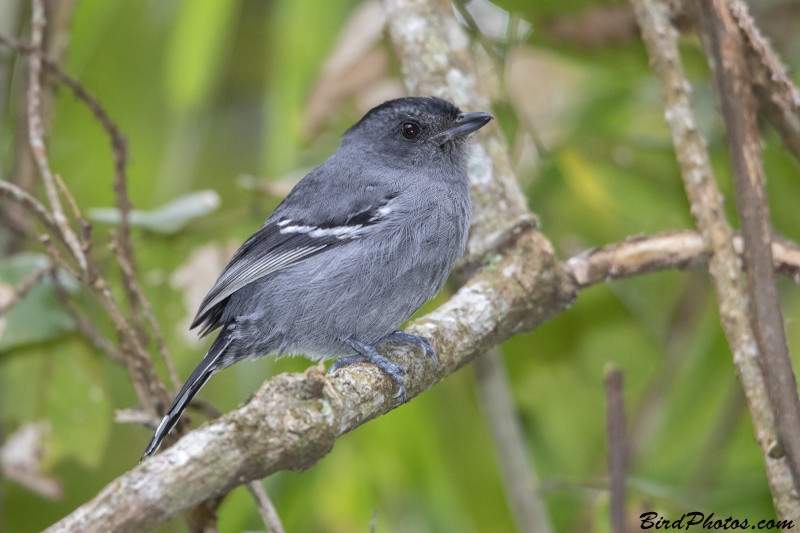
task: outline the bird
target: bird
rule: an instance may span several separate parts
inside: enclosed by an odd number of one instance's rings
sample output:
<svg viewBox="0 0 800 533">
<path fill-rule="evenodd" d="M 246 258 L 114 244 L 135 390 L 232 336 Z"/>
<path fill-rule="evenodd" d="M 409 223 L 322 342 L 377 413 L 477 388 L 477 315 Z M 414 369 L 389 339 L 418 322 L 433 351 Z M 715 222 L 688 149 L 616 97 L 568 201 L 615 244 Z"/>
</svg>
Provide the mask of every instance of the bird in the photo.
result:
<svg viewBox="0 0 800 533">
<path fill-rule="evenodd" d="M 369 361 L 391 378 L 397 386 L 396 398 L 406 401 L 404 367 L 381 356 L 375 348 L 388 341 L 412 344 L 422 349 L 435 365 L 439 363 L 428 339 L 396 329 L 442 288 L 467 244 L 472 209 L 467 172 L 467 138 L 494 118 L 487 112 L 463 112 L 449 101 L 435 97 L 407 97 L 387 101 L 370 110 L 343 134 L 338 149 L 325 161 L 302 179 L 261 226 L 234 254 L 203 301 L 191 325 L 202 336 L 220 330 L 206 354 L 175 397 L 144 452 L 142 461 L 154 454 L 195 395 L 213 374 L 243 360 L 266 356 L 304 355 L 314 361 L 338 358 L 329 369 L 329 373 L 356 362 Z"/>
</svg>

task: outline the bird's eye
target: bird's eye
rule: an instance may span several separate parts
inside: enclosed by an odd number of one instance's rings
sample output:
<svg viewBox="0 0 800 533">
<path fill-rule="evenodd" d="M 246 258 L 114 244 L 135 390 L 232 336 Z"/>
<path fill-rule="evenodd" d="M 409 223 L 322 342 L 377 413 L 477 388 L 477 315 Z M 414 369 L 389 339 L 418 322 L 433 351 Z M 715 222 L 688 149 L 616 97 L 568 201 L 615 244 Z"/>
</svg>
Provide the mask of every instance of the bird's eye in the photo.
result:
<svg viewBox="0 0 800 533">
<path fill-rule="evenodd" d="M 402 133 L 403 137 L 409 140 L 415 139 L 420 133 L 420 129 L 418 125 L 413 123 L 404 123 L 402 127 Z"/>
</svg>

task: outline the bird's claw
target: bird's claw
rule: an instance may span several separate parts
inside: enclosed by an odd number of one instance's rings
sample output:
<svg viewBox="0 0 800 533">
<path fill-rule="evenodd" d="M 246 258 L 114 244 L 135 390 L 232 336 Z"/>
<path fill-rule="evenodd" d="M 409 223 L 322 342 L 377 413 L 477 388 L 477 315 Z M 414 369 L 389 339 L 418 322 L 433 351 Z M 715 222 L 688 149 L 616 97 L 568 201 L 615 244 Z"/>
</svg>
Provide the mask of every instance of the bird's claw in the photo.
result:
<svg viewBox="0 0 800 533">
<path fill-rule="evenodd" d="M 404 404 L 406 400 L 405 377 L 406 369 L 402 366 L 387 359 L 379 354 L 374 347 L 360 342 L 354 339 L 348 339 L 345 342 L 359 353 L 358 354 L 342 358 L 336 361 L 331 367 L 329 373 L 343 367 L 356 362 L 368 360 L 376 366 L 394 381 L 398 387 L 398 391 L 393 398 L 401 398 Z"/>
<path fill-rule="evenodd" d="M 434 365 L 434 368 L 438 368 L 439 361 L 435 352 L 431 346 L 428 338 L 407 333 L 403 331 L 397 330 L 383 338 L 380 342 L 392 341 L 410 344 L 421 347 L 423 350 L 425 355 L 431 359 Z"/>
</svg>

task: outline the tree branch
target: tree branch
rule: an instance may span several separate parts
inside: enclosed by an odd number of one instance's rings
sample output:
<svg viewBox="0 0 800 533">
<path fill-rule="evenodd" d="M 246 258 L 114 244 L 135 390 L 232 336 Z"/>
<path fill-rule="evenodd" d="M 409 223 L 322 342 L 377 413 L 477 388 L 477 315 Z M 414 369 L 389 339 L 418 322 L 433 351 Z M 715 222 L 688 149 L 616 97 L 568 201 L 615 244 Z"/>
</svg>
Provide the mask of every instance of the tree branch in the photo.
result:
<svg viewBox="0 0 800 533">
<path fill-rule="evenodd" d="M 709 269 L 718 297 L 721 323 L 733 355 L 733 359 L 750 408 L 757 440 L 762 450 L 774 503 L 779 517 L 796 520 L 800 519 L 800 510 L 789 466 L 784 458 L 774 457 L 774 448 L 777 442 L 775 420 L 768 399 L 765 382 L 758 361 L 758 347 L 755 342 L 748 314 L 748 302 L 740 261 L 733 246 L 731 229 L 725 219 L 721 196 L 715 182 L 704 140 L 697 126 L 697 121 L 690 102 L 690 86 L 683 70 L 677 46 L 677 32 L 670 22 L 667 5 L 657 0 L 633 0 L 635 11 L 655 75 L 659 84 L 665 109 L 665 119 L 670 128 L 686 191 L 706 249 L 710 251 Z"/>
<path fill-rule="evenodd" d="M 339 371 L 328 379 L 315 365 L 304 374 L 282 374 L 267 381 L 246 405 L 189 433 L 172 447 L 115 480 L 94 499 L 51 528 L 48 532 L 144 531 L 166 521 L 183 510 L 247 482 L 267 476 L 282 469 L 307 469 L 331 450 L 337 437 L 397 407 L 391 380 L 371 364 L 357 364 Z M 555 259 L 548 241 L 535 229 L 521 233 L 502 259 L 480 272 L 439 309 L 415 322 L 408 331 L 430 338 L 440 360 L 438 369 L 412 349 L 390 346 L 390 357 L 407 368 L 407 397 L 413 398 L 491 347 L 522 331 L 529 331 L 564 310 L 574 299 L 574 285 Z"/>
<path fill-rule="evenodd" d="M 23 279 L 13 291 L 9 298 L 2 301 L 0 301 L 0 318 L 12 308 L 12 307 L 26 296 L 30 290 L 34 288 L 42 279 L 49 270 L 51 266 L 48 265 L 41 267 Z"/>
<path fill-rule="evenodd" d="M 33 0 L 33 10 L 31 30 L 31 50 L 28 57 L 29 78 L 28 95 L 28 124 L 30 144 L 37 166 L 42 177 L 54 220 L 80 268 L 84 272 L 88 271 L 86 259 L 76 235 L 69 226 L 60 201 L 58 191 L 46 157 L 42 121 L 40 113 L 40 104 L 41 86 L 40 81 L 42 62 L 42 42 L 45 24 L 45 17 L 43 0 Z"/>
<path fill-rule="evenodd" d="M 628 451 L 624 397 L 624 376 L 621 370 L 611 367 L 605 373 L 608 455 L 608 481 L 610 496 L 611 529 L 613 533 L 625 533 L 626 514 L 625 509 L 625 491 L 627 467 Z"/>
<path fill-rule="evenodd" d="M 709 256 L 700 233 L 692 230 L 680 230 L 660 233 L 651 237 L 640 236 L 599 248 L 590 249 L 567 260 L 566 269 L 572 275 L 580 290 L 601 282 L 607 282 L 669 269 L 694 270 L 708 267 Z M 789 241 L 777 239 L 772 242 L 773 261 L 775 270 L 791 278 L 796 283 L 800 283 L 800 246 Z M 743 241 L 740 235 L 733 234 L 733 248 L 738 255 L 743 254 Z"/>
<path fill-rule="evenodd" d="M 762 370 L 767 384 L 767 392 L 774 412 L 777 432 L 792 471 L 795 489 L 800 488 L 800 401 L 797 390 L 797 383 L 790 359 L 771 254 L 772 228 L 765 186 L 765 178 L 761 156 L 761 139 L 757 128 L 756 103 L 746 65 L 744 44 L 739 28 L 723 0 L 701 0 L 698 7 L 704 43 L 712 70 L 724 120 L 733 174 L 737 207 L 744 241 L 744 264 L 747 278 L 750 318 L 758 348 Z"/>
<path fill-rule="evenodd" d="M 746 45 L 746 59 L 751 82 L 760 107 L 768 121 L 778 130 L 784 142 L 784 146 L 800 161 L 800 91 L 795 87 L 773 49 L 759 31 L 748 11 L 747 5 L 742 0 L 728 0 L 729 10 L 740 30 Z"/>
<path fill-rule="evenodd" d="M 96 497 L 47 531 L 51 532 L 146 531 L 195 504 L 247 482 L 260 479 L 282 469 L 302 470 L 311 466 L 331 449 L 337 437 L 395 408 L 391 381 L 371 365 L 354 365 L 325 378 L 315 366 L 304 374 L 283 374 L 268 380 L 246 405 L 189 433 L 172 447 L 114 481 Z M 578 287 L 559 266 L 546 239 L 538 231 L 528 230 L 519 235 L 502 260 L 482 270 L 445 305 L 411 325 L 410 332 L 430 337 L 441 361 L 436 372 L 417 353 L 394 346 L 389 355 L 409 369 L 407 388 L 411 399 L 491 347 L 518 333 L 528 331 L 563 311 L 571 302 Z M 613 257 L 621 257 L 628 276 L 655 271 L 654 250 L 662 249 L 663 269 L 683 265 L 702 266 L 705 254 L 699 233 L 688 231 L 655 236 L 654 243 L 689 243 L 695 255 L 682 257 L 676 264 L 672 246 L 653 246 L 644 239 L 610 246 L 590 254 L 581 254 L 581 261 L 594 265 L 593 258 L 602 258 L 602 267 L 614 270 Z M 630 251 L 616 255 L 614 251 L 634 246 L 648 250 L 649 258 L 638 271 L 631 268 Z M 787 256 L 793 256 L 792 268 L 800 267 L 800 248 L 782 243 Z M 589 272 L 600 271 L 591 265 Z"/>
<path fill-rule="evenodd" d="M 267 528 L 267 533 L 286 533 L 275 508 L 260 480 L 256 480 L 248 483 L 247 488 L 256 503 L 258 509 L 264 523 Z"/>
<path fill-rule="evenodd" d="M 55 237 L 64 244 L 81 268 L 81 273 L 72 273 L 88 286 L 111 320 L 120 339 L 121 351 L 141 404 L 152 413 L 160 414 L 168 402 L 166 391 L 153 366 L 152 361 L 144 345 L 145 339 L 133 329 L 119 308 L 106 282 L 88 254 L 88 232 L 84 226 L 86 241 L 82 247 L 69 225 L 58 197 L 58 182 L 50 170 L 43 138 L 42 120 L 39 114 L 40 74 L 43 65 L 56 74 L 60 80 L 69 86 L 78 98 L 86 103 L 111 136 L 116 168 L 122 172 L 122 179 L 118 174 L 116 182 L 124 184 L 124 167 L 127 156 L 124 139 L 97 100 L 84 89 L 81 84 L 61 71 L 56 62 L 42 56 L 42 34 L 46 22 L 41 0 L 34 0 L 32 21 L 31 41 L 27 44 L 8 38 L 0 38 L 0 42 L 29 55 L 29 75 L 30 79 L 28 95 L 30 144 L 45 185 L 52 212 L 47 210 L 38 200 L 10 184 L 0 181 L 0 194 L 12 199 L 35 213 Z M 72 270 L 46 236 L 42 241 L 58 263 L 68 270 Z M 80 214 L 76 211 L 76 218 L 80 223 Z"/>
<path fill-rule="evenodd" d="M 529 458 L 529 451 L 516 414 L 504 362 L 496 347 L 485 354 L 475 359 L 474 364 L 480 398 L 487 424 L 490 429 L 506 493 L 518 533 L 551 533 L 553 529 L 548 512 L 538 488 L 535 468 Z"/>
</svg>

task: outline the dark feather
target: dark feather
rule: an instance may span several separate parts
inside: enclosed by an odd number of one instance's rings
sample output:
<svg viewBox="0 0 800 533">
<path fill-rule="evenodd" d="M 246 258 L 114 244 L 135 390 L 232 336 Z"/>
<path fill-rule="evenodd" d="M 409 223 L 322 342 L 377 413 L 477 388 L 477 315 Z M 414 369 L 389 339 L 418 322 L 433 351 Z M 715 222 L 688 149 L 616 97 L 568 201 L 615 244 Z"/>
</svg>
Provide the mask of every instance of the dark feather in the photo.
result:
<svg viewBox="0 0 800 533">
<path fill-rule="evenodd" d="M 238 290 L 264 276 L 335 247 L 343 245 L 358 237 L 358 233 L 346 234 L 324 234 L 339 228 L 357 228 L 361 230 L 379 222 L 381 218 L 379 210 L 397 195 L 391 193 L 377 202 L 339 222 L 334 221 L 312 224 L 303 221 L 278 217 L 271 219 L 247 240 L 234 255 L 219 277 L 214 286 L 205 297 L 190 328 L 201 326 L 200 336 L 204 336 L 221 325 L 221 318 L 230 296 Z M 312 227 L 322 231 L 290 232 L 280 232 L 294 226 Z"/>
</svg>

